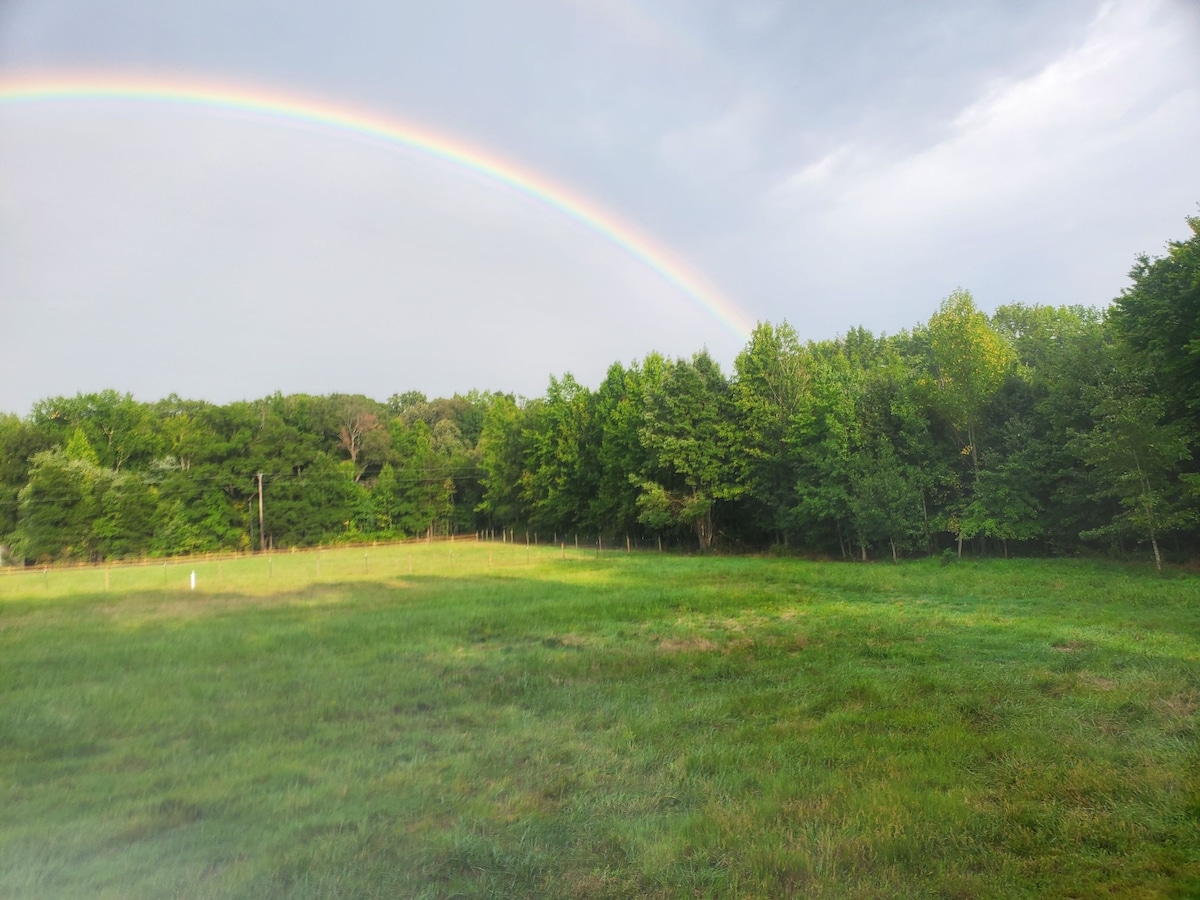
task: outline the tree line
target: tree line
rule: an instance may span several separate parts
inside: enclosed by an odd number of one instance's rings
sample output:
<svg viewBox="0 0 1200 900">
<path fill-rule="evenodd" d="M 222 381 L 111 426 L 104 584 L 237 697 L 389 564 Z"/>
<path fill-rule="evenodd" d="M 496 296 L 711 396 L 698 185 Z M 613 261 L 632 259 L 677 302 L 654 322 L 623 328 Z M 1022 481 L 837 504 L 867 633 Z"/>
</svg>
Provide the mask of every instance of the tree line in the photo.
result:
<svg viewBox="0 0 1200 900">
<path fill-rule="evenodd" d="M 759 323 L 727 375 L 705 351 L 676 360 L 654 353 L 628 365 L 614 363 L 594 390 L 567 375 L 551 377 L 545 396 L 530 399 L 488 391 L 431 400 L 413 391 L 380 402 L 360 395 L 285 395 L 219 405 L 172 396 L 150 404 L 113 391 L 42 400 L 28 416 L 0 415 L 0 536 L 9 560 L 27 563 L 295 546 L 503 529 L 554 535 L 655 538 L 699 548 L 781 548 L 863 559 L 934 553 L 1068 553 L 1088 549 L 1146 550 L 1160 565 L 1163 554 L 1194 555 L 1200 527 L 1200 217 L 1194 217 L 1190 239 L 1169 244 L 1163 257 L 1137 259 L 1129 286 L 1108 309 L 1011 304 L 986 315 L 966 290 L 955 290 L 924 323 L 889 337 L 859 327 L 836 339 L 802 342 L 789 324 Z"/>
</svg>

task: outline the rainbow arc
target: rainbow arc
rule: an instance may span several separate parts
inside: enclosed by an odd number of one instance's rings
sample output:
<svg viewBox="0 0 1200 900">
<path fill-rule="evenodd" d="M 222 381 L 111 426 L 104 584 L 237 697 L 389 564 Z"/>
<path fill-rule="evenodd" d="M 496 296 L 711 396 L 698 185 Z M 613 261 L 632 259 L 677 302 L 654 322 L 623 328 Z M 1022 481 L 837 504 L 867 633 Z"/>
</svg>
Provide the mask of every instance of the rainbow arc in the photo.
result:
<svg viewBox="0 0 1200 900">
<path fill-rule="evenodd" d="M 268 118 L 305 123 L 337 132 L 352 133 L 439 159 L 505 185 L 556 210 L 608 239 L 682 291 L 740 339 L 748 337 L 753 320 L 726 296 L 657 241 L 577 191 L 487 151 L 413 123 L 340 104 L 244 86 L 170 78 L 144 77 L 12 75 L 0 78 L 0 105 L 72 101 L 129 101 L 186 105 L 243 112 Z"/>
</svg>

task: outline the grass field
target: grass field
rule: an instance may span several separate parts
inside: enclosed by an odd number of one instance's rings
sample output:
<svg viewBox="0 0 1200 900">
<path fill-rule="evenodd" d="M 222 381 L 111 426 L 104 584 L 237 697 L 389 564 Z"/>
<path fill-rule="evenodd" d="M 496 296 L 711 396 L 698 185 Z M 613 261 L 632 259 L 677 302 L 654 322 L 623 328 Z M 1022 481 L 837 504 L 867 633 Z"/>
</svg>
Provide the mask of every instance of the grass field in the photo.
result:
<svg viewBox="0 0 1200 900">
<path fill-rule="evenodd" d="M 826 564 L 789 560 L 594 553 L 483 544 L 436 544 L 140 567 L 0 575 L 0 897 L 444 897 L 448 896 L 1179 897 L 1200 895 L 1200 582 L 1195 574 L 1077 562 Z"/>
</svg>

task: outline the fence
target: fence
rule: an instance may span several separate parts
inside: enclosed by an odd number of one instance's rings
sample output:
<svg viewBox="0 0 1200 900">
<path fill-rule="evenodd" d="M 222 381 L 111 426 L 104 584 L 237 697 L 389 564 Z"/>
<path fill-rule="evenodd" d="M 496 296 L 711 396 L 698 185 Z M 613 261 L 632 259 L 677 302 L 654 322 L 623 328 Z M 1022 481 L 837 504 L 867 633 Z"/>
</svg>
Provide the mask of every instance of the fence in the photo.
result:
<svg viewBox="0 0 1200 900">
<path fill-rule="evenodd" d="M 263 594 L 300 590 L 313 585 L 368 580 L 395 584 L 411 577 L 486 577 L 533 564 L 625 559 L 638 550 L 657 550 L 658 542 L 629 538 L 612 544 L 602 537 L 552 535 L 554 544 L 532 532 L 528 535 L 473 533 L 406 541 L 368 542 L 250 553 L 201 554 L 167 558 L 127 560 L 104 563 L 7 567 L 0 570 L 0 597 L 37 597 L 136 591 Z"/>
</svg>

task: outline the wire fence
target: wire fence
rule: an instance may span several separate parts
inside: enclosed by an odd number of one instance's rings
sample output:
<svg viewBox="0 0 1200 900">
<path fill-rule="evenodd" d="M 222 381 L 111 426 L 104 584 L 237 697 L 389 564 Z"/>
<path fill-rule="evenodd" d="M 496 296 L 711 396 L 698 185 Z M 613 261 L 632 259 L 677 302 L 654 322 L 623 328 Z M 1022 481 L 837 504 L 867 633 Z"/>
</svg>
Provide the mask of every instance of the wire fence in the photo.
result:
<svg viewBox="0 0 1200 900">
<path fill-rule="evenodd" d="M 299 589 L 313 584 L 370 579 L 384 581 L 414 577 L 482 577 L 502 570 L 555 562 L 621 559 L 639 552 L 667 550 L 657 539 L 631 536 L 616 541 L 597 535 L 551 535 L 549 539 L 532 531 L 492 530 L 398 541 L 375 541 L 258 552 L 231 552 L 104 562 L 0 567 L 0 598 L 139 591 L 234 592 L 259 593 Z"/>
</svg>

